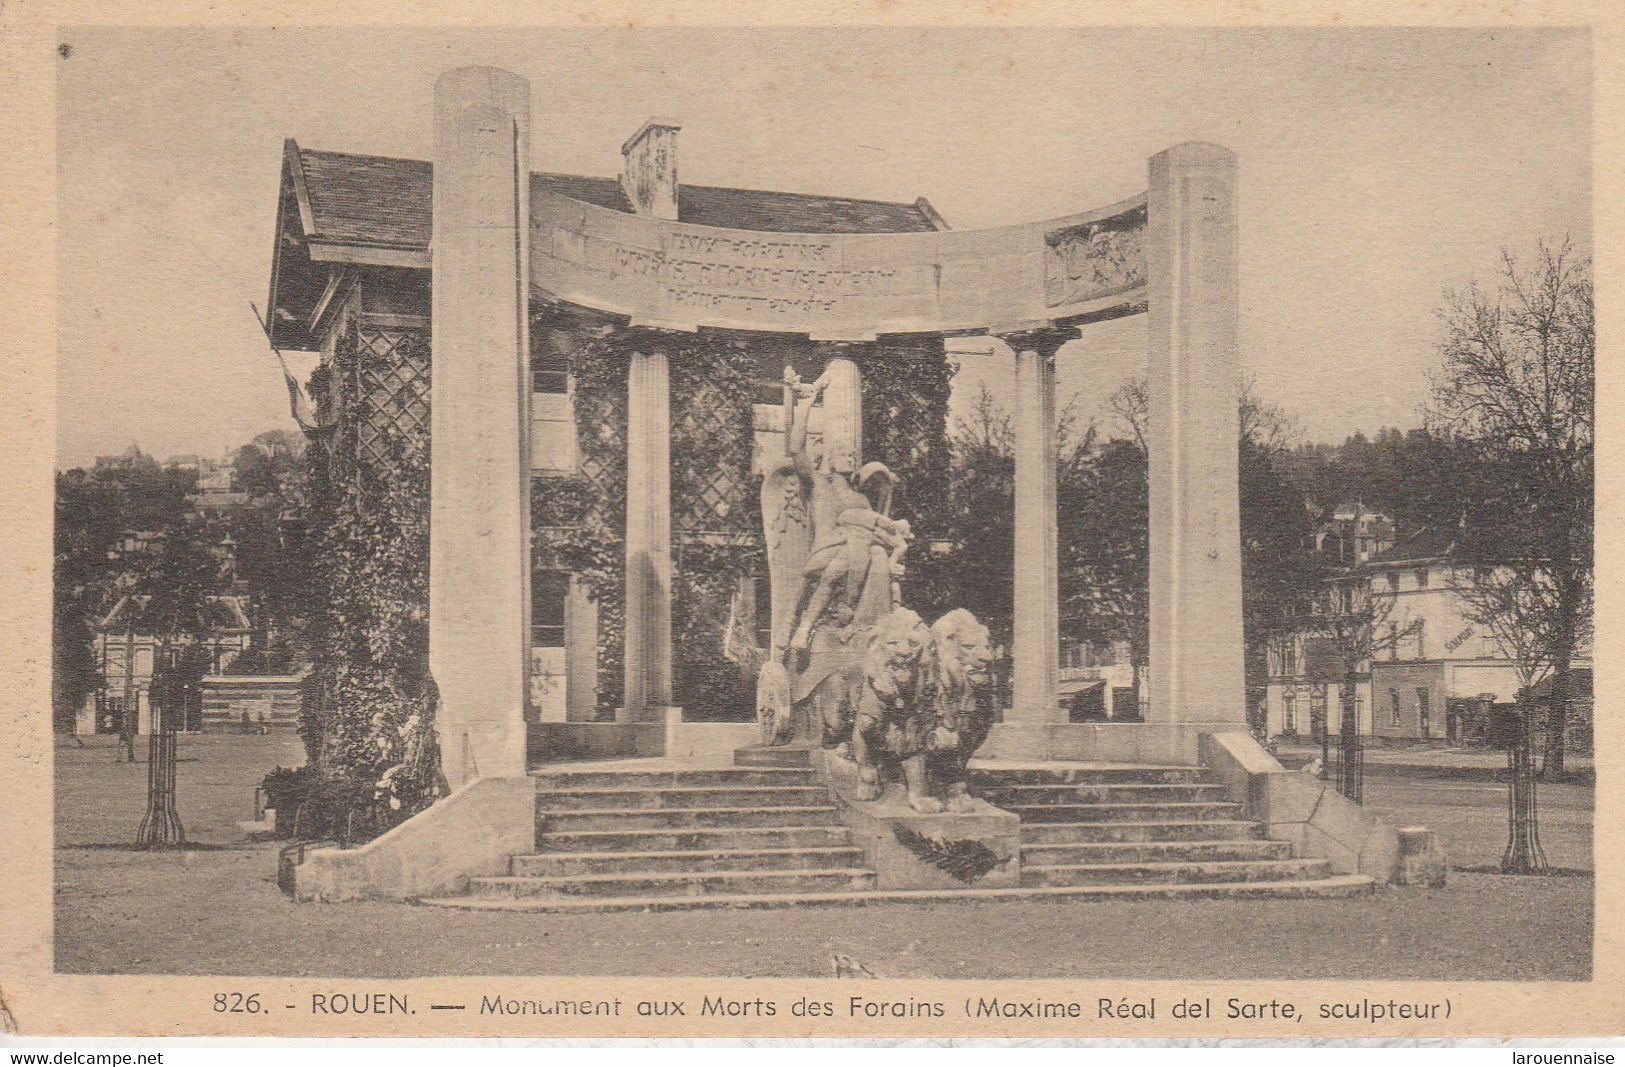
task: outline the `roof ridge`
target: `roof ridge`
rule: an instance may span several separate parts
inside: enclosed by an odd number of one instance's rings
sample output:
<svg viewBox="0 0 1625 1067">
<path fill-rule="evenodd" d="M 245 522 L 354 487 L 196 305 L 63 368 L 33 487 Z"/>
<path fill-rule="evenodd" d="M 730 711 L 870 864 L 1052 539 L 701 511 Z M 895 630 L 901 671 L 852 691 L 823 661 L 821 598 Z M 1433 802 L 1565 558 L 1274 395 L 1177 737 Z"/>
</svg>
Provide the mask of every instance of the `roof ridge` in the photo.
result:
<svg viewBox="0 0 1625 1067">
<path fill-rule="evenodd" d="M 791 191 L 691 184 L 680 184 L 678 189 L 703 189 L 720 192 L 741 192 L 809 199 L 830 200 L 858 204 L 869 204 L 918 210 L 918 202 L 844 196 L 836 194 L 808 193 Z"/>
<path fill-rule="evenodd" d="M 835 194 L 691 183 L 679 183 L 679 191 L 687 189 L 727 193 L 746 193 L 896 207 L 918 210 L 918 202 L 867 197 L 854 197 Z M 349 152 L 298 146 L 301 155 L 313 155 L 414 164 L 433 168 L 432 161 L 408 157 L 359 152 Z M 609 182 L 619 184 L 619 179 L 611 176 L 581 174 L 533 169 L 530 173 L 532 177 L 580 179 Z"/>
</svg>

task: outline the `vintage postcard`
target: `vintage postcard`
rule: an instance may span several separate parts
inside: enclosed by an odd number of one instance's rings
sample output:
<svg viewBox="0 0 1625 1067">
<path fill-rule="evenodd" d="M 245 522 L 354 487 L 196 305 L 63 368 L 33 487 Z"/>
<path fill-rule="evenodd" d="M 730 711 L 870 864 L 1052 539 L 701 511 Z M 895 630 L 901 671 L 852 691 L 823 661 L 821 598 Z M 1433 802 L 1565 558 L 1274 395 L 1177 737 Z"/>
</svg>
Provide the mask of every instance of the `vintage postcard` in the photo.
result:
<svg viewBox="0 0 1625 1067">
<path fill-rule="evenodd" d="M 17 1036 L 1281 1038 L 1617 1037 L 1625 1032 L 1621 931 L 1619 601 L 1617 523 L 1618 360 L 1598 359 L 1597 318 L 1618 337 L 1619 17 L 1604 5 L 963 6 L 457 8 L 8 3 L 0 11 L 11 116 L 6 120 L 7 646 L 0 663 L 0 1020 Z"/>
</svg>

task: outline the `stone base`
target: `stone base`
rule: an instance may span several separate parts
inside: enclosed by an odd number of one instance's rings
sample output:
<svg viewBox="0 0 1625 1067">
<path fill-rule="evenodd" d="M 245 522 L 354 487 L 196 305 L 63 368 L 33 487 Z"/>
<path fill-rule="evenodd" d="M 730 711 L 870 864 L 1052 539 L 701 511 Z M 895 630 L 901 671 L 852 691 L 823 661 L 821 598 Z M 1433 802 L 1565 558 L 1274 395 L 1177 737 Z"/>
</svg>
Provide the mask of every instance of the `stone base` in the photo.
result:
<svg viewBox="0 0 1625 1067">
<path fill-rule="evenodd" d="M 1091 762 L 1158 763 L 1199 766 L 1201 735 L 1246 729 L 1245 724 L 1223 722 L 1019 723 L 1006 722 L 995 724 L 976 756 L 983 760 L 1065 760 Z"/>
<path fill-rule="evenodd" d="M 1203 740 L 1203 764 L 1227 786 L 1231 800 L 1246 804 L 1246 816 L 1262 823 L 1268 839 L 1292 843 L 1296 858 L 1325 858 L 1335 873 L 1368 875 L 1380 884 L 1443 885 L 1445 876 L 1444 852 L 1431 831 L 1417 826 L 1397 831 L 1339 792 L 1334 785 L 1307 771 L 1287 771 L 1245 731 L 1215 732 Z"/>
<path fill-rule="evenodd" d="M 1435 887 L 1442 887 L 1446 884 L 1448 867 L 1445 851 L 1433 832 L 1426 827 L 1398 827 L 1398 862 L 1394 873 L 1393 884 Z"/>
<path fill-rule="evenodd" d="M 534 852 L 536 837 L 536 780 L 528 776 L 481 778 L 469 783 L 378 838 L 353 849 L 326 848 L 310 851 L 295 871 L 295 898 L 302 901 L 334 901 L 376 898 L 406 900 L 462 891 L 471 877 L 506 873 L 511 855 Z"/>
<path fill-rule="evenodd" d="M 733 761 L 736 766 L 747 767 L 808 768 L 815 766 L 814 754 L 817 748 L 809 743 L 793 743 L 780 746 L 755 744 L 738 748 L 734 751 Z"/>
<path fill-rule="evenodd" d="M 917 889 L 1013 888 L 1020 885 L 1020 818 L 975 797 L 973 811 L 923 814 L 910 808 L 902 784 L 889 784 L 878 801 L 857 800 L 858 770 L 856 764 L 823 750 L 813 751 L 813 763 L 839 800 L 842 819 L 852 831 L 853 843 L 864 850 L 866 865 L 875 872 L 878 890 Z"/>
<path fill-rule="evenodd" d="M 662 708 L 662 722 L 549 722 L 529 724 L 527 752 L 530 766 L 565 761 L 661 757 L 678 758 L 716 758 L 726 763 L 731 752 L 758 739 L 761 730 L 755 722 L 684 722 L 681 707 Z"/>
<path fill-rule="evenodd" d="M 665 727 L 664 723 L 568 722 L 529 723 L 527 752 L 529 765 L 585 760 L 657 757 L 665 754 Z"/>
</svg>

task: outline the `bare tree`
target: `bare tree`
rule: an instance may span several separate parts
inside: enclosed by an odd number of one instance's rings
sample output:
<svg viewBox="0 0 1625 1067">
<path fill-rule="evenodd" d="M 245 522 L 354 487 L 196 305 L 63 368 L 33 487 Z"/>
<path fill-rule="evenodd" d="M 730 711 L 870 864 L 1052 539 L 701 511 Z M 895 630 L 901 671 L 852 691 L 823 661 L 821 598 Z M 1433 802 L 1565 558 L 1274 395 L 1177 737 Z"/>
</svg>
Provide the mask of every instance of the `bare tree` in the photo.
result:
<svg viewBox="0 0 1625 1067">
<path fill-rule="evenodd" d="M 1150 401 L 1147 379 L 1139 377 L 1132 377 L 1122 382 L 1108 398 L 1108 405 L 1121 427 L 1128 430 L 1137 442 L 1143 455 L 1148 453 L 1147 435 Z"/>
<path fill-rule="evenodd" d="M 1294 447 L 1301 436 L 1301 429 L 1284 409 L 1259 397 L 1255 378 L 1249 377 L 1243 382 L 1238 401 L 1238 419 L 1240 438 L 1269 453 L 1282 452 Z M 1123 381 L 1107 399 L 1107 404 L 1119 428 L 1131 434 L 1143 453 L 1148 452 L 1148 431 L 1150 408 L 1150 395 L 1147 380 L 1141 377 L 1131 377 Z"/>
<path fill-rule="evenodd" d="M 1505 655 L 1514 662 L 1525 691 L 1551 676 L 1551 704 L 1546 733 L 1545 772 L 1562 774 L 1572 659 L 1590 644 L 1593 589 L 1593 557 L 1595 338 L 1590 261 L 1575 256 L 1567 239 L 1556 249 L 1542 242 L 1534 266 L 1524 271 L 1511 254 L 1503 252 L 1502 277 L 1493 292 L 1475 286 L 1448 295 L 1444 311 L 1443 372 L 1435 384 L 1427 417 L 1438 434 L 1452 434 L 1471 451 L 1477 474 L 1466 500 L 1457 554 L 1472 579 L 1457 583 L 1468 617 L 1491 632 Z"/>
<path fill-rule="evenodd" d="M 1325 640 L 1334 660 L 1342 712 L 1339 725 L 1344 752 L 1345 771 L 1350 766 L 1347 754 L 1358 741 L 1357 707 L 1359 676 L 1369 672 L 1371 661 L 1382 653 L 1395 648 L 1415 634 L 1422 624 L 1416 619 L 1401 628 L 1391 621 L 1396 603 L 1394 597 L 1374 595 L 1369 572 L 1361 567 L 1348 567 L 1327 576 L 1308 613 L 1300 616 L 1296 635 Z M 1347 774 L 1338 786 L 1353 799 L 1360 800 L 1358 779 Z M 1321 739 L 1324 753 L 1329 743 L 1330 723 L 1322 724 Z"/>
</svg>

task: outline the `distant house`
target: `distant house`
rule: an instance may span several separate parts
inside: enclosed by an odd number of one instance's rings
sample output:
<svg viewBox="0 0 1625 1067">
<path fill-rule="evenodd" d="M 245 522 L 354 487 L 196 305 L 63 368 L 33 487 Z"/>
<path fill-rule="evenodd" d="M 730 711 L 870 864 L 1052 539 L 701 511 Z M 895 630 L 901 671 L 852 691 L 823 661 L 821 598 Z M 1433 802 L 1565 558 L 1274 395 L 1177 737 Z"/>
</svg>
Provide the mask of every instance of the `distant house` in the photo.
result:
<svg viewBox="0 0 1625 1067">
<path fill-rule="evenodd" d="M 133 443 L 117 455 L 96 457 L 93 469 L 103 471 L 135 468 L 145 466 L 157 467 L 156 461 Z"/>
<path fill-rule="evenodd" d="M 1312 626 L 1272 648 L 1266 714 L 1269 734 L 1311 737 L 1321 721 L 1338 731 L 1345 711 L 1353 711 L 1361 735 L 1392 739 L 1460 741 L 1480 738 L 1490 706 L 1515 702 L 1520 684 L 1515 666 L 1490 632 L 1470 620 L 1463 591 L 1474 580 L 1470 571 L 1451 562 L 1454 530 L 1426 529 L 1399 540 L 1329 581 L 1321 610 L 1357 610 L 1371 597 L 1380 626 L 1373 638 L 1376 654 L 1360 665 L 1354 709 L 1343 709 L 1337 681 L 1320 665 L 1336 655 Z M 1569 702 L 1589 721 L 1589 690 L 1575 684 Z M 1575 675 L 1589 681 L 1591 663 L 1588 651 L 1573 664 Z"/>
<path fill-rule="evenodd" d="M 101 681 L 100 689 L 88 696 L 76 719 L 74 733 L 118 733 L 126 707 L 134 707 L 138 734 L 150 732 L 152 719 L 149 695 L 155 664 L 163 646 L 159 636 L 143 631 L 138 621 L 139 598 L 125 595 L 94 625 L 92 648 Z M 206 628 L 199 634 L 181 635 L 183 640 L 196 640 L 209 652 L 209 674 L 219 674 L 251 643 L 252 626 L 246 597 L 220 595 L 207 598 L 205 613 Z M 202 728 L 201 706 L 178 725 L 182 730 L 197 730 Z"/>
</svg>

